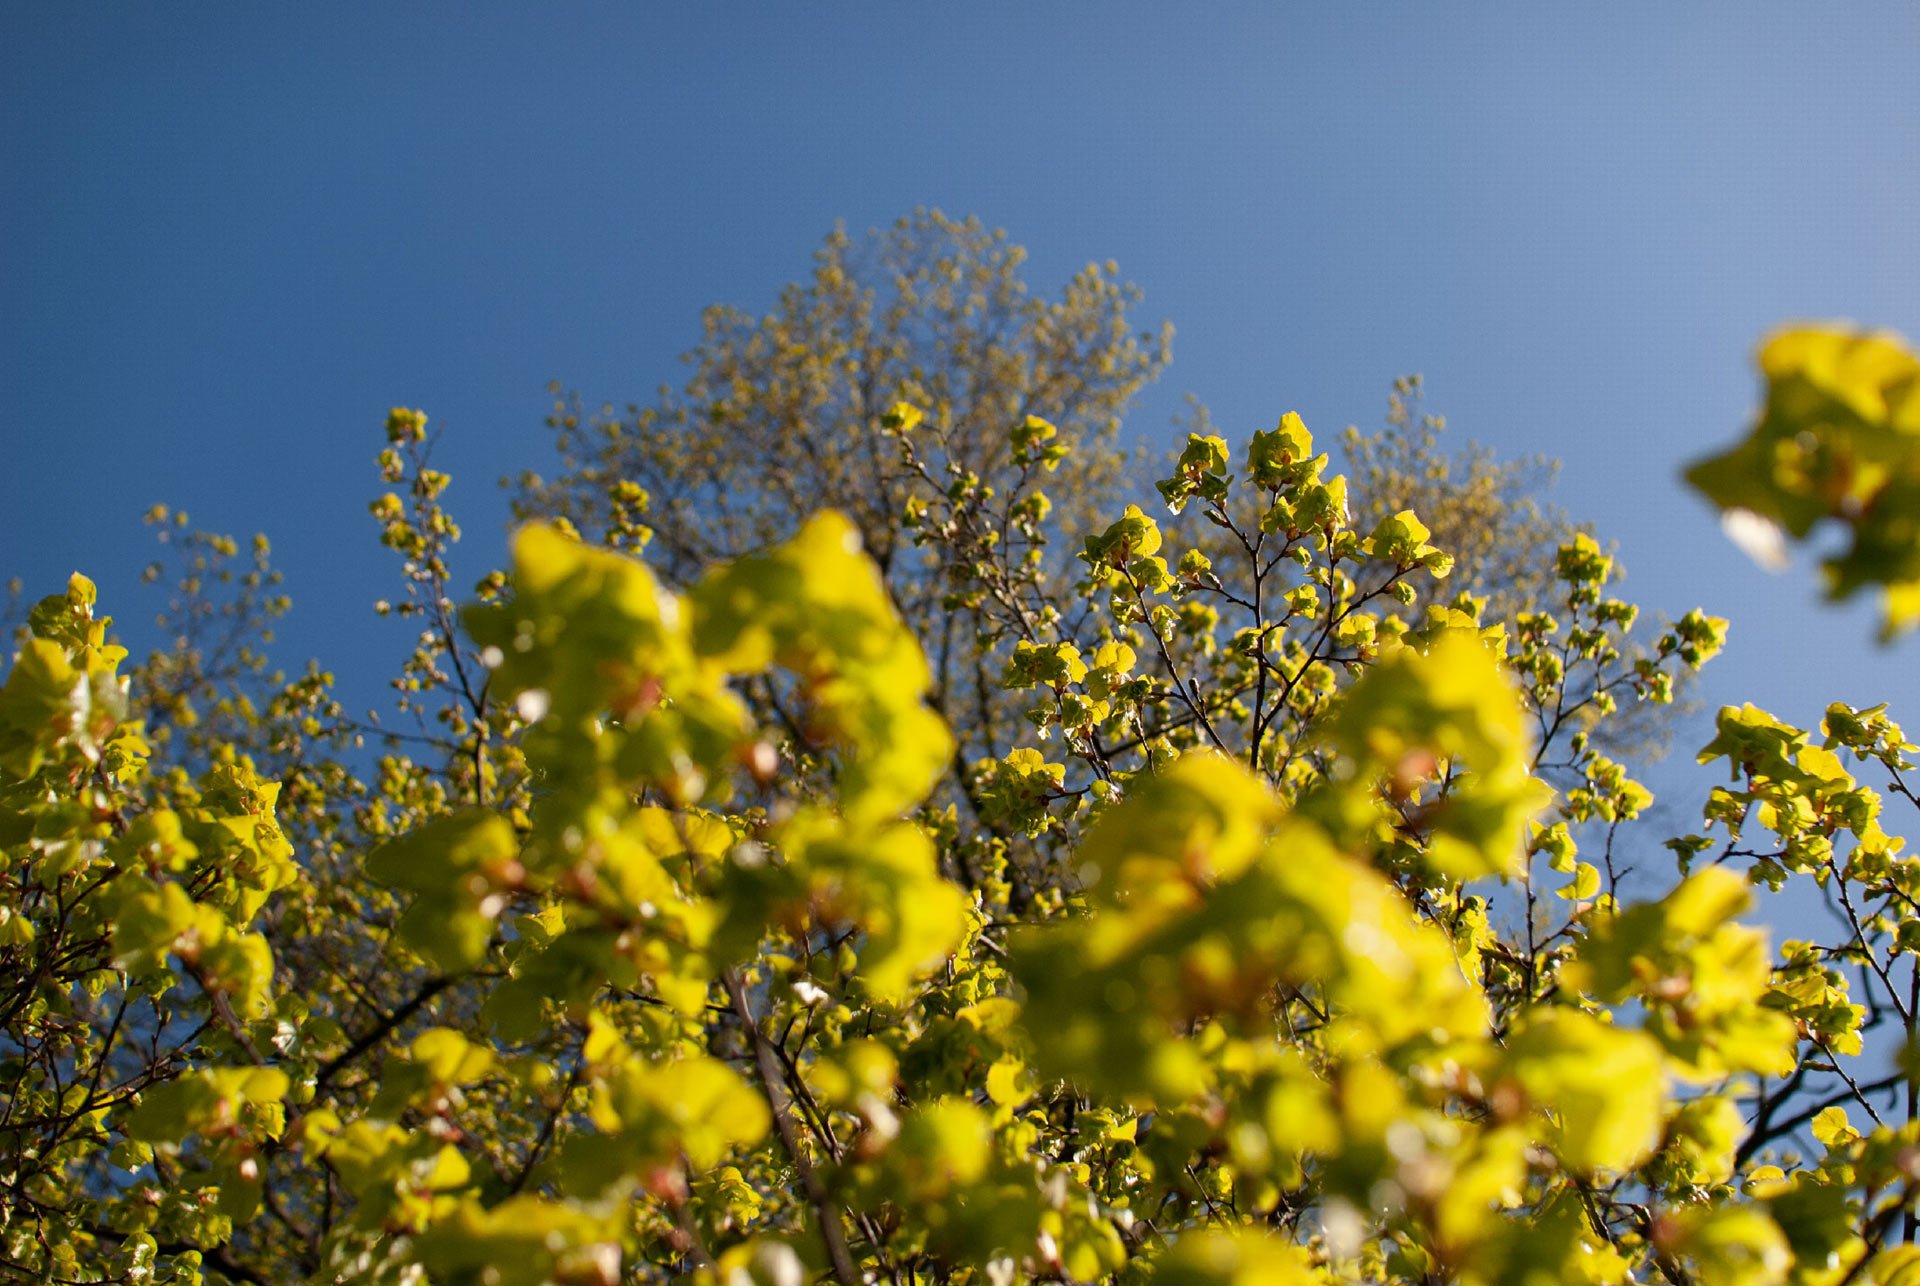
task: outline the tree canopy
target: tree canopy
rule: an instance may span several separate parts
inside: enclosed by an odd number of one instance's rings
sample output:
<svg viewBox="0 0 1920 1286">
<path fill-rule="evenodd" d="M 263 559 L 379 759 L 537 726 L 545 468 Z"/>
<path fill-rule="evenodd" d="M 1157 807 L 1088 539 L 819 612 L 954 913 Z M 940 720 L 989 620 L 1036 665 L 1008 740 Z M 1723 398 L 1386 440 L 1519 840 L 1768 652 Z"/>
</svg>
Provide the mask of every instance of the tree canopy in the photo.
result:
<svg viewBox="0 0 1920 1286">
<path fill-rule="evenodd" d="M 579 393 L 562 395 L 548 420 L 561 463 L 556 476 L 523 475 L 513 483 L 518 516 L 560 520 L 617 548 L 641 550 L 672 588 L 689 586 L 714 563 L 771 547 L 821 507 L 846 514 L 881 571 L 886 590 L 933 667 L 930 700 L 957 742 L 944 793 L 967 797 L 972 759 L 1003 752 L 1024 736 L 1023 702 L 1000 681 L 1012 647 L 1056 626 L 1083 642 L 1091 622 L 1048 618 L 1086 611 L 1073 551 L 1154 476 L 1145 451 L 1122 440 L 1121 422 L 1136 396 L 1170 361 L 1172 329 L 1134 321 L 1142 295 L 1111 263 L 1086 265 L 1049 301 L 1024 281 L 1025 251 L 979 222 L 923 209 L 861 238 L 837 229 L 817 252 L 811 277 L 787 286 L 764 317 L 722 305 L 708 310 L 683 388 L 661 388 L 653 402 L 588 412 Z M 1486 597 L 1488 620 L 1507 620 L 1548 592 L 1554 549 L 1576 529 L 1540 499 L 1554 469 L 1548 460 L 1501 461 L 1480 447 L 1450 454 L 1441 443 L 1442 419 L 1422 412 L 1418 376 L 1396 381 L 1384 425 L 1343 434 L 1355 523 L 1366 530 L 1403 509 L 1420 513 L 1458 565 L 1454 584 Z M 1186 534 L 1203 556 L 1234 557 L 1233 536 L 1193 514 Z M 887 408 L 901 403 L 921 409 L 905 451 L 880 432 Z M 745 691 L 756 714 L 793 730 L 775 686 L 762 682 Z M 1203 438 L 1218 436 L 1204 405 L 1195 404 L 1191 427 Z M 1049 426 L 1042 450 L 1019 437 L 1033 419 Z M 1257 494 L 1233 518 L 1250 529 L 1262 520 Z"/>
<path fill-rule="evenodd" d="M 1727 767 L 1690 835 L 1649 834 L 1650 792 L 1601 747 L 1626 709 L 1658 705 L 1725 644 L 1725 622 L 1702 611 L 1648 632 L 1594 537 L 1573 532 L 1523 579 L 1510 615 L 1450 583 L 1457 562 L 1413 508 L 1370 515 L 1297 414 L 1241 441 L 1192 433 L 1145 505 L 1116 503 L 1064 549 L 1046 495 L 1097 443 L 1016 402 L 961 413 L 925 373 L 915 397 L 801 398 L 793 421 L 891 485 L 854 488 L 859 505 L 802 514 L 812 490 L 745 500 L 716 535 L 679 530 L 723 480 L 623 493 L 626 512 L 526 522 L 504 567 L 463 595 L 451 581 L 455 523 L 422 412 L 390 414 L 374 521 L 401 566 L 389 611 L 418 632 L 386 724 L 348 718 L 323 671 L 275 677 L 228 622 L 269 621 L 283 606 L 265 556 L 156 513 L 184 560 L 183 645 L 130 670 L 85 576 L 37 603 L 0 693 L 0 1272 L 57 1282 L 577 1283 L 1448 1282 L 1897 1283 L 1919 1271 L 1920 868 L 1891 831 L 1915 750 L 1884 708 L 1831 707 L 1818 730 L 1728 707 L 1700 759 Z M 1911 620 L 1916 362 L 1895 340 L 1802 330 L 1762 349 L 1768 399 L 1752 440 L 1693 473 L 1711 496 L 1802 536 L 1824 517 L 1852 527 L 1833 588 L 1887 584 L 1892 624 Z M 975 687 L 1017 713 L 958 732 L 941 710 L 940 613 L 965 613 Z M 1774 897 L 1825 902 L 1838 929 L 1774 948 L 1752 917 Z M 940 612 L 901 588 L 934 568 Z"/>
<path fill-rule="evenodd" d="M 810 278 L 788 285 L 764 317 L 723 305 L 708 309 L 683 388 L 662 388 L 653 403 L 588 413 L 577 393 L 561 397 L 548 420 L 562 466 L 556 477 L 522 476 L 514 489 L 519 516 L 563 519 L 622 548 L 642 548 L 671 587 L 691 585 L 713 563 L 771 547 L 822 507 L 845 514 L 881 571 L 890 598 L 926 649 L 933 670 L 931 699 L 957 737 L 950 789 L 964 790 L 965 762 L 1016 735 L 1017 709 L 992 679 L 996 628 L 980 616 L 966 586 L 990 566 L 965 563 L 971 543 L 918 541 L 901 516 L 921 513 L 959 486 L 1003 497 L 1006 524 L 989 537 L 1034 562 L 1014 565 L 1050 600 L 1072 580 L 1068 564 L 1045 560 L 1035 531 L 1081 530 L 1112 504 L 1128 471 L 1118 431 L 1127 406 L 1170 360 L 1171 326 L 1141 327 L 1129 315 L 1142 296 L 1111 264 L 1088 264 L 1051 300 L 1033 293 L 1022 274 L 1026 251 L 980 221 L 922 209 L 862 238 L 837 229 L 818 250 Z M 925 409 L 912 457 L 897 452 L 876 429 L 887 408 L 903 401 Z M 1073 451 L 1056 446 L 1045 460 L 1009 453 L 1009 434 L 1030 416 L 1044 417 Z M 761 685 L 761 713 L 780 718 L 774 692 Z M 1063 469 L 1044 492 L 1036 484 L 1042 472 Z"/>
</svg>

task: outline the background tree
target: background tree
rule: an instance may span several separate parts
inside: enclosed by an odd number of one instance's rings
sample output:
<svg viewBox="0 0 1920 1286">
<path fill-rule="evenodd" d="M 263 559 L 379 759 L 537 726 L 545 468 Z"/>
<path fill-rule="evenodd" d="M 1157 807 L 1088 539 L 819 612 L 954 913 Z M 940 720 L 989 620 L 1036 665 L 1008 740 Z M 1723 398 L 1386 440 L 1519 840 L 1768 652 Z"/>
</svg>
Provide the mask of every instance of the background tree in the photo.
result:
<svg viewBox="0 0 1920 1286">
<path fill-rule="evenodd" d="M 1010 429 L 1029 415 L 1046 416 L 1079 451 L 1059 489 L 1081 506 L 1097 506 L 1123 475 L 1117 428 L 1130 401 L 1170 360 L 1171 326 L 1139 330 L 1128 314 L 1141 292 L 1117 278 L 1114 264 L 1088 264 L 1053 301 L 1032 295 L 1021 274 L 1026 252 L 980 222 L 923 209 L 861 239 L 837 229 L 817 252 L 810 280 L 786 287 L 773 311 L 760 318 L 724 305 L 706 311 L 702 342 L 683 359 L 692 371 L 682 389 L 663 388 L 654 404 L 587 415 L 577 394 L 562 400 L 549 422 L 562 463 L 556 479 L 522 478 L 517 496 L 525 512 L 567 517 L 583 530 L 624 536 L 619 517 L 642 502 L 655 534 L 649 556 L 674 583 L 688 583 L 712 563 L 771 546 L 822 506 L 848 514 L 876 562 L 907 592 L 915 569 L 895 566 L 903 544 L 895 518 L 920 488 L 878 433 L 880 417 L 901 399 L 937 409 L 926 433 L 941 471 L 949 465 L 1002 489 L 1011 479 L 1005 447 Z M 621 485 L 641 487 L 644 503 Z"/>
<path fill-rule="evenodd" d="M 650 537 L 649 556 L 671 584 L 690 584 L 708 565 L 785 540 L 810 513 L 827 506 L 846 514 L 884 574 L 895 603 L 928 644 L 935 665 L 936 699 L 975 754 L 992 742 L 999 716 L 966 607 L 949 599 L 941 545 L 912 545 L 896 520 L 910 504 L 927 504 L 952 485 L 977 485 L 1011 496 L 1032 484 L 1008 463 L 1008 433 L 1028 416 L 1044 416 L 1079 449 L 1055 490 L 1069 531 L 1106 505 L 1126 472 L 1117 430 L 1127 405 L 1168 362 L 1172 328 L 1141 329 L 1128 316 L 1141 292 L 1117 278 L 1114 265 L 1089 264 L 1052 300 L 1032 295 L 1021 274 L 1026 252 L 979 222 L 923 209 L 861 239 L 836 229 L 817 253 L 812 277 L 784 289 L 774 310 L 760 318 L 723 305 L 708 310 L 684 388 L 662 390 L 653 404 L 587 414 L 577 394 L 563 399 L 550 419 L 562 465 L 555 479 L 521 478 L 516 506 L 523 515 L 558 516 L 628 547 Z M 925 475 L 904 469 L 879 429 L 881 416 L 902 399 L 933 409 L 922 439 Z"/>
<path fill-rule="evenodd" d="M 1449 451 L 1444 418 L 1424 410 L 1422 378 L 1415 374 L 1394 380 L 1384 423 L 1369 432 L 1350 426 L 1340 439 L 1352 484 L 1356 526 L 1367 530 L 1397 512 L 1412 510 L 1429 526 L 1432 542 L 1455 556 L 1449 586 L 1485 600 L 1481 610 L 1486 619 L 1521 627 L 1521 617 L 1551 599 L 1556 550 L 1592 527 L 1577 523 L 1547 499 L 1558 473 L 1559 461 L 1540 455 L 1507 461 L 1473 441 Z M 1589 729 L 1606 753 L 1619 760 L 1646 761 L 1664 755 L 1682 718 L 1695 709 L 1686 698 L 1693 674 L 1686 670 L 1675 675 L 1673 704 L 1629 703 L 1613 717 Z M 1651 659 L 1629 647 L 1632 660 Z M 1569 657 L 1570 664 L 1583 665 L 1584 658 Z M 1578 676 L 1567 687 L 1582 686 Z M 1586 678 L 1604 682 L 1597 672 Z"/>
<path fill-rule="evenodd" d="M 1369 433 L 1350 427 L 1340 440 L 1352 484 L 1355 525 L 1368 529 L 1403 509 L 1415 511 L 1429 527 L 1433 542 L 1454 556 L 1453 584 L 1487 600 L 1488 619 L 1507 621 L 1538 604 L 1549 590 L 1554 551 L 1573 537 L 1577 529 L 1567 515 L 1544 500 L 1558 471 L 1558 462 L 1543 456 L 1501 461 L 1486 447 L 1471 443 L 1452 453 L 1443 444 L 1446 420 L 1424 410 L 1422 377 L 1414 374 L 1394 380 L 1384 423 Z"/>
<path fill-rule="evenodd" d="M 1020 275 L 1025 252 L 982 224 L 923 210 L 858 241 L 837 230 L 818 253 L 812 278 L 787 289 L 764 318 L 719 306 L 707 312 L 702 342 L 684 358 L 693 372 L 683 389 L 662 389 L 655 403 L 587 414 L 578 394 L 561 400 L 549 421 L 561 459 L 556 476 L 519 479 L 516 507 L 523 516 L 561 517 L 619 547 L 642 548 L 672 584 L 687 584 L 711 563 L 776 544 L 819 506 L 848 514 L 934 666 L 934 703 L 958 738 L 951 788 L 968 799 L 966 765 L 1021 734 L 1018 711 L 996 681 L 1024 629 L 1003 611 L 1016 589 L 1000 585 L 1001 612 L 984 603 L 1000 567 L 1022 584 L 1031 623 L 1070 610 L 1071 565 L 1042 551 L 1072 549 L 1116 500 L 1147 490 L 1146 453 L 1121 449 L 1120 423 L 1133 397 L 1169 360 L 1171 328 L 1144 332 L 1128 318 L 1140 291 L 1117 280 L 1115 265 L 1089 265 L 1053 302 L 1032 296 Z M 1488 598 L 1488 619 L 1508 619 L 1546 591 L 1554 551 L 1574 528 L 1540 501 L 1554 474 L 1551 461 L 1502 462 L 1477 446 L 1452 455 L 1440 446 L 1441 421 L 1420 411 L 1418 376 L 1396 382 L 1384 427 L 1345 437 L 1356 525 L 1365 530 L 1403 509 L 1426 514 L 1438 545 L 1456 553 L 1456 586 Z M 970 495 L 993 501 L 999 525 L 964 540 L 948 529 L 927 540 L 919 516 Z M 905 457 L 886 439 L 882 418 L 897 401 L 930 408 Z M 1056 432 L 1043 454 L 1007 449 L 1028 417 L 1042 417 Z M 1205 528 L 1194 539 L 1215 554 L 1231 536 Z M 1195 409 L 1194 429 L 1213 435 L 1204 407 Z M 761 696 L 777 715 L 779 693 Z"/>
</svg>

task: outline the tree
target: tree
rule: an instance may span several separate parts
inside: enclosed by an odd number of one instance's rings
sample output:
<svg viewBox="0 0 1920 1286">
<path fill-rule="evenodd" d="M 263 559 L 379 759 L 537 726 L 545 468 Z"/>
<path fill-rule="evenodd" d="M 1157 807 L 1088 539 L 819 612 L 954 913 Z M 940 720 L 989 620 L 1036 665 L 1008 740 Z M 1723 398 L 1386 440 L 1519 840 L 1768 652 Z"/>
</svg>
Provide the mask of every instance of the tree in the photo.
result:
<svg viewBox="0 0 1920 1286">
<path fill-rule="evenodd" d="M 1128 317 L 1141 292 L 1118 278 L 1115 264 L 1088 264 L 1051 300 L 1032 295 L 1021 275 L 1026 252 L 979 222 L 923 209 L 861 239 L 837 229 L 818 251 L 810 280 L 788 286 L 764 318 L 726 307 L 710 308 L 683 389 L 662 388 L 655 403 L 587 414 L 577 393 L 560 399 L 550 419 L 562 466 L 557 478 L 523 477 L 515 495 L 521 517 L 560 517 L 621 547 L 643 547 L 669 586 L 688 586 L 714 563 L 773 546 L 820 508 L 834 508 L 850 519 L 903 616 L 927 643 L 934 670 L 934 700 L 970 754 L 985 754 L 1007 730 L 975 620 L 948 582 L 971 575 L 942 543 L 916 543 L 898 521 L 903 511 L 933 503 L 953 487 L 979 487 L 1024 503 L 1005 507 L 1018 517 L 996 536 L 1024 553 L 1033 549 L 1024 527 L 1075 530 L 1108 508 L 1126 468 L 1117 430 L 1128 403 L 1170 360 L 1171 327 L 1141 330 Z M 1062 513 L 1038 509 L 1035 466 L 1009 457 L 1008 434 L 1030 416 L 1044 416 L 1076 450 L 1044 463 L 1067 468 L 1050 491 Z M 889 447 L 879 420 L 902 399 L 930 409 L 911 463 Z"/>
<path fill-rule="evenodd" d="M 1411 509 L 1431 528 L 1431 541 L 1454 556 L 1456 564 L 1449 584 L 1484 599 L 1483 617 L 1512 625 L 1551 596 L 1556 549 L 1593 528 L 1579 524 L 1545 499 L 1557 476 L 1560 462 L 1541 455 L 1506 461 L 1476 442 L 1450 452 L 1445 446 L 1446 419 L 1424 411 L 1422 378 L 1415 374 L 1394 381 L 1384 424 L 1368 433 L 1349 426 L 1340 442 L 1353 481 L 1355 526 L 1368 530 L 1394 513 Z M 1603 753 L 1617 759 L 1648 762 L 1667 753 L 1675 727 L 1696 710 L 1687 695 L 1692 673 L 1677 673 L 1672 702 L 1627 704 L 1593 732 Z M 1650 658 L 1630 642 L 1625 657 L 1630 663 Z M 1567 686 L 1578 687 L 1586 676 L 1574 676 Z"/>
<path fill-rule="evenodd" d="M 1085 647 L 1094 623 L 1071 588 L 1079 572 L 1070 552 L 1117 508 L 1144 455 L 1119 450 L 1119 423 L 1133 397 L 1169 361 L 1171 328 L 1145 332 L 1128 320 L 1141 292 L 1119 281 L 1115 264 L 1088 265 L 1053 302 L 1033 296 L 1020 276 L 1025 252 L 979 223 L 922 210 L 858 241 L 837 230 L 819 251 L 811 279 L 788 286 L 764 318 L 721 306 L 710 310 L 683 389 L 662 388 L 653 404 L 587 414 L 577 393 L 561 398 L 549 419 L 562 465 L 555 478 L 521 477 L 515 493 L 519 516 L 560 519 L 619 548 L 643 549 L 670 587 L 685 588 L 716 562 L 772 547 L 821 506 L 846 513 L 881 570 L 888 594 L 930 656 L 933 704 L 957 743 L 942 794 L 982 817 L 969 766 L 1030 737 L 1020 701 L 999 682 L 1016 650 L 1055 630 L 1052 613 L 1079 613 L 1060 627 Z M 1460 564 L 1454 583 L 1482 597 L 1488 620 L 1508 620 L 1547 592 L 1554 551 L 1575 529 L 1537 498 L 1554 473 L 1550 461 L 1501 462 L 1479 447 L 1452 456 L 1439 448 L 1440 419 L 1420 413 L 1418 376 L 1397 382 L 1384 429 L 1346 435 L 1356 522 L 1364 531 L 1403 509 L 1420 513 Z M 766 681 L 746 693 L 756 716 L 794 732 L 791 694 Z M 882 420 L 901 401 L 931 409 L 904 453 L 891 445 Z M 1631 718 L 1613 721 L 1619 747 L 1647 751 L 1660 744 L 1655 725 Z M 1233 557 L 1234 536 L 1202 521 L 1187 538 L 1208 558 Z M 1030 420 L 1050 426 L 1044 450 L 1026 450 L 1018 437 Z M 1216 436 L 1203 407 L 1192 423 L 1202 437 Z M 1257 510 L 1233 515 L 1243 527 L 1259 524 Z M 950 524 L 984 521 L 974 532 Z"/>
<path fill-rule="evenodd" d="M 884 572 L 907 560 L 897 515 L 923 486 L 875 431 L 888 408 L 904 399 L 936 409 L 922 436 L 941 473 L 950 465 L 1000 489 L 1017 484 L 1005 450 L 1009 429 L 1029 415 L 1043 415 L 1080 448 L 1061 484 L 1093 505 L 1108 499 L 1120 473 L 1117 426 L 1129 402 L 1170 360 L 1171 327 L 1137 331 L 1128 314 L 1141 292 L 1118 278 L 1115 264 L 1090 264 L 1067 283 L 1056 301 L 1033 296 L 1020 274 L 1026 251 L 979 223 L 923 209 L 859 240 L 837 229 L 817 252 L 810 281 L 789 285 L 764 318 L 721 305 L 707 310 L 701 343 L 683 359 L 692 371 L 683 389 L 662 388 L 655 404 L 587 415 L 577 393 L 562 398 L 549 421 L 563 465 L 557 480 L 523 477 L 517 495 L 526 515 L 561 516 L 618 544 L 636 543 L 621 518 L 642 505 L 653 520 L 650 559 L 676 584 L 690 583 L 714 563 L 772 546 L 821 507 L 847 513 Z"/>
<path fill-rule="evenodd" d="M 1555 551 L 1548 594 L 1504 625 L 1445 588 L 1452 561 L 1410 510 L 1356 528 L 1341 479 L 1296 416 L 1240 446 L 1195 433 L 1160 486 L 1167 524 L 1132 505 L 1083 540 L 1073 585 L 1004 539 L 1060 454 L 1052 424 L 1019 419 L 1000 463 L 1034 491 L 959 485 L 897 514 L 897 542 L 949 567 L 947 589 L 1009 640 L 1003 680 L 1041 738 L 969 763 L 971 813 L 934 795 L 953 758 L 926 656 L 851 518 L 836 514 L 670 588 L 638 558 L 532 522 L 461 618 L 448 609 L 452 523 L 419 413 L 394 412 L 375 516 L 405 578 L 394 607 L 421 640 L 396 684 L 410 726 L 357 727 L 311 673 L 250 707 L 284 787 L 217 737 L 174 766 L 152 754 L 85 579 L 40 603 L 0 696 L 1 1268 L 36 1282 L 613 1282 L 1002 1281 L 1895 1282 L 1918 1257 L 1899 1237 L 1915 1206 L 1914 874 L 1851 760 L 1904 781 L 1913 748 L 1881 709 L 1831 708 L 1821 743 L 1752 709 L 1723 711 L 1707 755 L 1734 768 L 1677 849 L 1683 877 L 1658 899 L 1627 901 L 1621 869 L 1662 850 L 1641 834 L 1648 793 L 1594 746 L 1621 702 L 1655 702 L 1721 646 L 1724 623 L 1695 612 L 1630 655 L 1635 612 L 1610 595 L 1611 559 L 1586 535 Z M 1833 451 L 1905 423 L 1913 387 L 1847 363 L 1769 363 L 1768 433 Z M 1772 959 L 1742 912 L 1789 884 L 1834 899 L 1846 929 Z M 934 416 L 903 403 L 879 414 L 906 476 L 942 450 Z M 1872 483 L 1842 519 L 1889 522 Z M 788 717 L 757 718 L 750 694 L 772 682 Z M 1184 531 L 1222 532 L 1230 556 L 1205 555 Z M 1855 419 L 1806 410 L 1810 382 Z"/>
<path fill-rule="evenodd" d="M 1489 448 L 1472 444 L 1453 455 L 1441 448 L 1446 419 L 1424 411 L 1422 378 L 1415 374 L 1394 381 L 1384 425 L 1369 434 L 1350 427 L 1341 440 L 1355 491 L 1354 522 L 1366 530 L 1403 509 L 1415 511 L 1430 527 L 1432 540 L 1455 557 L 1454 583 L 1486 599 L 1488 619 L 1509 621 L 1551 593 L 1554 550 L 1574 537 L 1577 529 L 1565 514 L 1541 501 L 1558 471 L 1558 462 L 1544 457 L 1500 461 Z"/>
</svg>

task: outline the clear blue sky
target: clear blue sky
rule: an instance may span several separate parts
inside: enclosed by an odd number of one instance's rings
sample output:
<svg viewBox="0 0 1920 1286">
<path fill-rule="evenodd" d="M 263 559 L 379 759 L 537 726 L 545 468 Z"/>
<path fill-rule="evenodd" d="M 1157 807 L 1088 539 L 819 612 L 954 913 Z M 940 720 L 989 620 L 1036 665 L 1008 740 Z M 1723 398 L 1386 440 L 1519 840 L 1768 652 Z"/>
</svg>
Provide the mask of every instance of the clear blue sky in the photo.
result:
<svg viewBox="0 0 1920 1286">
<path fill-rule="evenodd" d="M 1297 408 L 1318 431 L 1377 422 L 1393 375 L 1418 370 L 1458 436 L 1566 461 L 1558 500 L 1619 544 L 1635 598 L 1668 614 L 1699 604 L 1734 619 L 1733 647 L 1702 695 L 1712 704 L 1749 698 L 1808 721 L 1831 699 L 1892 700 L 1920 726 L 1920 641 L 1884 652 L 1868 643 L 1872 612 L 1821 609 L 1807 561 L 1783 578 L 1752 570 L 1676 480 L 1682 463 L 1741 432 L 1755 399 L 1751 346 L 1786 317 L 1852 317 L 1920 337 L 1920 14 L 1915 5 L 878 5 L 53 5 L 12 1 L 0 15 L 0 567 L 48 593 L 81 567 L 129 625 L 152 609 L 133 582 L 150 549 L 138 515 L 162 499 L 218 529 L 271 535 L 296 599 L 283 659 L 321 655 L 368 701 L 403 641 L 366 612 L 393 584 L 365 511 L 385 408 L 417 404 L 449 428 L 444 451 L 477 573 L 500 556 L 506 511 L 495 478 L 548 463 L 544 385 L 556 377 L 597 401 L 639 398 L 673 377 L 707 303 L 763 308 L 837 219 L 864 229 L 921 204 L 980 215 L 1032 249 L 1032 279 L 1049 290 L 1087 260 L 1112 258 L 1147 291 L 1144 319 L 1176 323 L 1175 365 L 1129 426 L 1157 443 L 1189 390 L 1238 436 Z"/>
</svg>

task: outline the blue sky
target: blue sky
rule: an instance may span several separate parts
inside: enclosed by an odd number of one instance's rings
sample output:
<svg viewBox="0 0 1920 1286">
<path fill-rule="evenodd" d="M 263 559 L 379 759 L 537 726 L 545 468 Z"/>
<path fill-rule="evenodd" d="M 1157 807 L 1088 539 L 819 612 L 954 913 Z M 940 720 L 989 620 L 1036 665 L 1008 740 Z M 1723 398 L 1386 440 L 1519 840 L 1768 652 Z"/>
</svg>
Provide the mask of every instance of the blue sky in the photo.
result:
<svg viewBox="0 0 1920 1286">
<path fill-rule="evenodd" d="M 499 558 L 506 516 L 495 478 L 548 463 L 546 381 L 624 403 L 673 378 L 708 303 L 764 308 L 837 220 L 865 229 L 922 204 L 979 215 L 1031 249 L 1031 280 L 1050 290 L 1086 261 L 1112 259 L 1147 292 L 1142 320 L 1175 322 L 1175 364 L 1128 425 L 1161 445 L 1188 391 L 1240 436 L 1297 408 L 1318 431 L 1378 422 L 1392 376 L 1417 370 L 1458 437 L 1566 462 L 1556 500 L 1619 544 L 1633 598 L 1673 615 L 1697 604 L 1733 618 L 1732 648 L 1702 692 L 1709 704 L 1751 699 L 1805 722 L 1834 698 L 1894 702 L 1920 725 L 1919 643 L 1882 651 L 1870 643 L 1872 611 L 1821 608 L 1807 559 L 1779 578 L 1752 569 L 1677 481 L 1683 463 L 1740 433 L 1755 401 L 1752 345 L 1784 318 L 1846 316 L 1920 337 L 1920 8 L 1910 6 L 1166 5 L 120 5 L 58 6 L 0 5 L 0 572 L 49 593 L 80 567 L 129 626 L 152 610 L 133 582 L 150 549 L 138 515 L 162 499 L 220 530 L 269 533 L 298 605 L 284 632 L 284 661 L 321 655 L 366 703 L 404 641 L 366 609 L 394 586 L 365 510 L 386 407 L 417 404 L 440 422 L 475 575 Z"/>
</svg>

